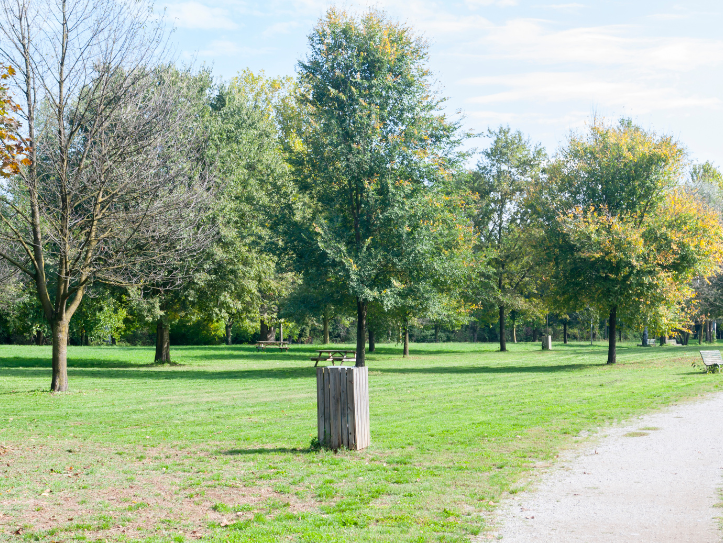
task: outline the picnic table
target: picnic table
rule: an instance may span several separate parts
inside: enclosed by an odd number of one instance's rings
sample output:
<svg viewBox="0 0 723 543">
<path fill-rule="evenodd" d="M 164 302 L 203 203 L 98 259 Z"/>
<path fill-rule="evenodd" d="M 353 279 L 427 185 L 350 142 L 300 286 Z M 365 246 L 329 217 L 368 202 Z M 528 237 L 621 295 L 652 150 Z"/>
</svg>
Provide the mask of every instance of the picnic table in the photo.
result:
<svg viewBox="0 0 723 543">
<path fill-rule="evenodd" d="M 332 349 L 319 349 L 317 356 L 311 358 L 315 363 L 314 367 L 317 367 L 319 361 L 331 361 L 334 366 L 336 361 L 340 362 L 340 366 L 345 362 L 356 362 L 356 350 Z"/>
<path fill-rule="evenodd" d="M 257 341 L 256 346 L 257 351 L 266 349 L 266 347 L 277 347 L 281 350 L 288 350 L 289 346 L 289 341 Z"/>
</svg>

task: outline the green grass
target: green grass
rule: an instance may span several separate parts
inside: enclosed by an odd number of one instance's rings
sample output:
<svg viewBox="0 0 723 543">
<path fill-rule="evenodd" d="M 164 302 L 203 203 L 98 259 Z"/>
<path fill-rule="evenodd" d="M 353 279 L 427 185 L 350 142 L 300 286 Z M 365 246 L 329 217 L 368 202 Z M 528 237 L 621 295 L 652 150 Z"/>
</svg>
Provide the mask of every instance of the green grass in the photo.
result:
<svg viewBox="0 0 723 543">
<path fill-rule="evenodd" d="M 369 356 L 372 446 L 361 452 L 312 450 L 309 443 L 316 434 L 316 389 L 311 347 L 293 346 L 288 353 L 257 352 L 251 347 L 178 347 L 171 352 L 179 366 L 153 366 L 150 348 L 81 347 L 69 348 L 69 394 L 48 394 L 50 348 L 0 346 L 0 512 L 0 538 L 9 540 L 210 541 L 387 542 L 466 541 L 485 528 L 485 517 L 505 496 L 520 491 L 536 468 L 581 439 L 579 433 L 721 388 L 721 378 L 691 367 L 699 346 L 638 348 L 629 343 L 620 347 L 617 366 L 605 366 L 606 348 L 603 344 L 554 345 L 554 351 L 542 352 L 537 344 L 510 345 L 511 353 L 498 353 L 494 344 L 413 344 L 411 359 L 402 359 L 400 348 L 383 344 Z"/>
</svg>

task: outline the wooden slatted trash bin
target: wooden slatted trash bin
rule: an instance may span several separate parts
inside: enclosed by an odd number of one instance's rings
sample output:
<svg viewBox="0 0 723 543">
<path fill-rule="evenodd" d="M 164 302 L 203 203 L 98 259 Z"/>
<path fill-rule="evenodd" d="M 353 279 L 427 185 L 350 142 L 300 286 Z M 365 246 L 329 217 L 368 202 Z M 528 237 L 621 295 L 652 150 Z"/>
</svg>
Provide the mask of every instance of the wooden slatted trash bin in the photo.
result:
<svg viewBox="0 0 723 543">
<path fill-rule="evenodd" d="M 360 450 L 368 447 L 370 441 L 369 414 L 368 373 L 367 367 L 353 367 L 332 366 L 317 368 L 317 394 L 318 440 L 324 446 L 335 450 L 343 447 L 353 450 Z"/>
</svg>

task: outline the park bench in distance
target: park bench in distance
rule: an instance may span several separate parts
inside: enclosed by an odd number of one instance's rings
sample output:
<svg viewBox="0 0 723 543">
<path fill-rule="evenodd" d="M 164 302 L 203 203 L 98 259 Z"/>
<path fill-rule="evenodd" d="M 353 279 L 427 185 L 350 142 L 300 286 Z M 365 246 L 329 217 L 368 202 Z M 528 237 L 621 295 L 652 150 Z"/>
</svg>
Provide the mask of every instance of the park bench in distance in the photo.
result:
<svg viewBox="0 0 723 543">
<path fill-rule="evenodd" d="M 721 365 L 723 365 L 723 359 L 719 350 L 711 350 L 707 351 L 699 351 L 707 374 L 715 368 L 720 372 Z M 696 365 L 695 360 L 692 365 Z"/>
<path fill-rule="evenodd" d="M 288 351 L 289 347 L 289 342 L 285 341 L 257 341 L 256 346 L 256 350 L 264 350 L 268 347 L 277 347 L 281 350 L 285 350 Z"/>
<path fill-rule="evenodd" d="M 646 345 L 641 344 L 637 346 L 655 346 L 656 344 L 656 339 L 648 339 L 647 341 L 647 345 Z"/>
</svg>

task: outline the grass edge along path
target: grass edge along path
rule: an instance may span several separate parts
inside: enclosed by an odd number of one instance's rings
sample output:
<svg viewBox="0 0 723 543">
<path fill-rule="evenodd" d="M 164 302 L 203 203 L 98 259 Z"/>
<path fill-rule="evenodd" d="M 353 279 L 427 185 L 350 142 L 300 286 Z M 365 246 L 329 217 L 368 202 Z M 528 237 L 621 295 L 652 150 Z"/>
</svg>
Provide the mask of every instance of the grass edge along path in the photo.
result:
<svg viewBox="0 0 723 543">
<path fill-rule="evenodd" d="M 303 542 L 370 541 L 467 541 L 485 529 L 485 518 L 504 496 L 519 492 L 537 467 L 549 465 L 560 450 L 573 446 L 587 432 L 692 397 L 720 390 L 720 375 L 707 375 L 689 365 L 698 355 L 698 346 L 640 349 L 629 343 L 621 346 L 617 365 L 605 366 L 605 345 L 554 345 L 554 351 L 542 352 L 537 344 L 512 344 L 510 353 L 496 353 L 494 344 L 414 344 L 410 359 L 401 358 L 401 348 L 383 344 L 369 356 L 372 446 L 361 452 L 315 450 L 309 447 L 316 430 L 315 370 L 308 360 L 312 347 L 293 346 L 289 353 L 256 352 L 248 346 L 175 348 L 176 367 L 152 366 L 150 348 L 77 347 L 70 350 L 70 394 L 52 395 L 45 391 L 49 379 L 48 348 L 1 346 L 0 355 L 0 540 L 212 541 L 296 541 Z"/>
</svg>

